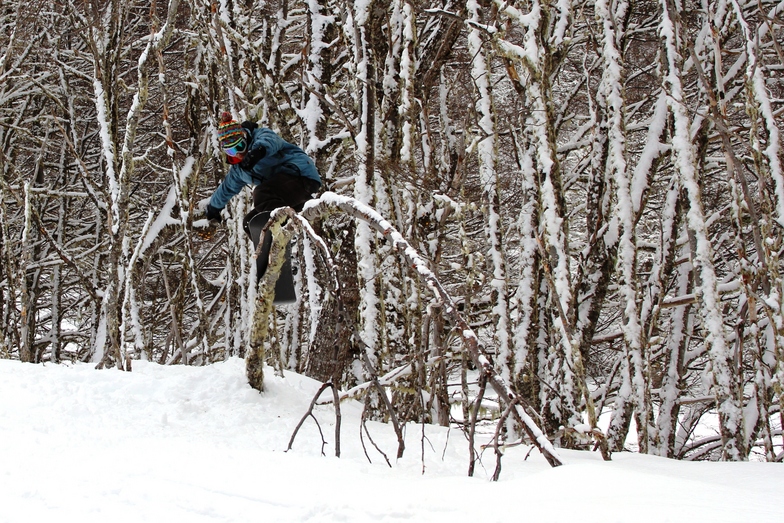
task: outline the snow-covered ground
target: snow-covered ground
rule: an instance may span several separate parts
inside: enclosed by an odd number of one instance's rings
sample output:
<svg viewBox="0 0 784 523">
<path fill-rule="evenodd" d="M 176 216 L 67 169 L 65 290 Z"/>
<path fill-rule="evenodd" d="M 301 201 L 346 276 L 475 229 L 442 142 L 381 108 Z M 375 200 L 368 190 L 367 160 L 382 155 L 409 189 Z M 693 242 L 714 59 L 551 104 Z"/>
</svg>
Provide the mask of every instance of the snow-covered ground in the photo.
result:
<svg viewBox="0 0 784 523">
<path fill-rule="evenodd" d="M 426 426 L 408 426 L 405 456 L 388 467 L 381 455 L 366 441 L 372 464 L 367 461 L 359 437 L 359 405 L 352 401 L 342 404 L 342 458 L 334 458 L 334 409 L 322 405 L 315 410 L 328 443 L 325 457 L 321 456 L 321 439 L 313 420 L 306 421 L 290 452 L 284 452 L 294 428 L 306 411 L 319 383 L 291 373 L 282 379 L 267 372 L 267 390 L 261 395 L 246 384 L 243 361 L 237 359 L 205 367 L 164 366 L 135 361 L 133 372 L 97 371 L 87 365 L 33 365 L 0 359 L 0 522 L 252 522 L 363 521 L 482 522 L 530 521 L 543 522 L 780 522 L 784 511 L 784 466 L 776 463 L 687 463 L 628 453 L 616 454 L 612 462 L 603 462 L 597 453 L 562 452 L 567 464 L 552 470 L 535 449 L 525 461 L 529 448 L 517 447 L 506 450 L 500 482 L 488 481 L 496 462 L 491 450 L 487 450 L 474 478 L 467 477 L 467 442 L 460 431 Z M 392 427 L 375 423 L 369 426 L 375 442 L 393 460 L 397 449 Z"/>
</svg>

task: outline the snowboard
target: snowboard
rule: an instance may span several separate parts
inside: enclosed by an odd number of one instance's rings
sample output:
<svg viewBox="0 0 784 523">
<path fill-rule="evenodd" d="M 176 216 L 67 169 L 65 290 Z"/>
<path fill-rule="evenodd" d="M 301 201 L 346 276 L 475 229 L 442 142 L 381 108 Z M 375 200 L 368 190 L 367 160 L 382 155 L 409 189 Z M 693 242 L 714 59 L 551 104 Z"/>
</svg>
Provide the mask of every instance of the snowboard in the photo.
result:
<svg viewBox="0 0 784 523">
<path fill-rule="evenodd" d="M 254 253 L 258 246 L 261 240 L 263 244 L 256 261 L 257 273 L 257 284 L 263 276 L 268 266 L 269 256 L 272 240 L 270 233 L 265 234 L 263 239 L 261 238 L 262 230 L 269 218 L 269 213 L 265 212 L 252 217 L 248 224 L 248 228 L 254 247 Z M 292 303 L 296 302 L 296 295 L 291 258 L 291 245 L 287 244 L 285 252 L 285 260 L 281 268 L 280 274 L 275 286 L 275 293 L 273 304 L 279 305 Z"/>
</svg>

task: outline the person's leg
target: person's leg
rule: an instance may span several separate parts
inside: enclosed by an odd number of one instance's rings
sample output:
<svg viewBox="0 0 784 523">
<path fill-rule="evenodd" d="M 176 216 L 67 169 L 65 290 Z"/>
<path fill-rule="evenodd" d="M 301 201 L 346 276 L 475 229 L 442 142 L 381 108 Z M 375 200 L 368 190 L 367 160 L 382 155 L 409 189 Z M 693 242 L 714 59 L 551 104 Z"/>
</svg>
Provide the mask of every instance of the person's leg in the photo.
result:
<svg viewBox="0 0 784 523">
<path fill-rule="evenodd" d="M 255 248 L 259 251 L 256 260 L 256 283 L 257 285 L 266 272 L 269 264 L 269 258 L 272 242 L 272 235 L 268 232 L 262 235 L 262 228 L 269 221 L 270 211 L 263 211 L 255 214 L 248 222 L 248 231 Z M 276 282 L 273 303 L 278 304 L 295 303 L 296 296 L 291 259 L 291 243 L 286 245 L 284 262 L 281 268 Z"/>
<path fill-rule="evenodd" d="M 254 192 L 254 207 L 259 211 L 271 211 L 279 207 L 291 207 L 297 212 L 301 211 L 305 203 L 312 198 L 312 194 L 318 190 L 319 186 L 318 182 L 299 175 L 296 167 L 286 164 L 279 167 L 277 171 L 267 180 L 261 183 Z"/>
<path fill-rule="evenodd" d="M 272 238 L 269 234 L 265 234 L 264 239 L 260 238 L 261 231 L 266 224 L 273 210 L 280 207 L 291 207 L 297 212 L 301 211 L 305 203 L 312 198 L 312 194 L 318 190 L 319 184 L 313 180 L 294 174 L 290 174 L 288 166 L 284 166 L 267 180 L 256 186 L 253 193 L 254 209 L 247 214 L 243 221 L 244 228 L 257 248 L 261 241 L 262 246 L 257 259 L 257 282 L 264 274 L 267 267 Z M 287 245 L 287 264 L 289 264 L 290 247 Z M 284 271 L 290 272 L 290 268 L 284 267 Z"/>
<path fill-rule="evenodd" d="M 261 224 L 262 228 L 269 218 L 270 212 L 276 208 L 285 206 L 284 202 L 280 197 L 274 185 L 269 183 L 269 181 L 265 181 L 255 187 L 253 191 L 253 209 L 246 214 L 243 220 L 243 227 L 246 233 L 251 236 L 249 225 L 252 219 L 257 226 L 259 218 L 254 219 L 257 215 L 264 214 L 266 216 Z M 258 243 L 254 239 L 254 244 Z"/>
<path fill-rule="evenodd" d="M 270 211 L 250 213 L 246 216 L 245 230 L 254 244 L 254 251 L 259 249 L 259 243 L 261 243 L 261 248 L 256 260 L 257 272 L 257 279 L 261 278 L 266 270 L 268 263 L 269 252 L 272 240 L 271 235 L 267 234 L 262 238 L 262 231 L 269 219 Z"/>
</svg>

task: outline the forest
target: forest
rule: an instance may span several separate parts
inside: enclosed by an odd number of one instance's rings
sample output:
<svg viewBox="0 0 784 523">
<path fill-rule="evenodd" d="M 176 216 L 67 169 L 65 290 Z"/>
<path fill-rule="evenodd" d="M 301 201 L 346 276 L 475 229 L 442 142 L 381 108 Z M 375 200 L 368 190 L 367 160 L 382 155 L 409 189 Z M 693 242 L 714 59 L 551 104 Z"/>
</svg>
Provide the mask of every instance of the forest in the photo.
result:
<svg viewBox="0 0 784 523">
<path fill-rule="evenodd" d="M 784 0 L 1 0 L 0 22 L 0 357 L 35 363 L 88 362 L 99 368 L 132 371 L 135 359 L 169 365 L 205 365 L 235 357 L 254 359 L 332 384 L 337 396 L 363 399 L 366 419 L 461 426 L 470 435 L 477 422 L 496 424 L 496 440 L 509 444 L 542 436 L 546 448 L 600 450 L 605 457 L 626 450 L 684 460 L 784 461 L 784 289 L 780 261 L 784 231 L 784 181 L 781 127 L 784 99 Z M 298 303 L 271 310 L 249 277 L 254 253 L 240 222 L 251 205 L 250 190 L 231 201 L 225 221 L 208 226 L 197 206 L 214 191 L 229 168 L 217 142 L 218 118 L 223 111 L 272 129 L 310 154 L 324 179 L 320 193 L 299 216 L 280 213 L 295 254 Z"/>
</svg>

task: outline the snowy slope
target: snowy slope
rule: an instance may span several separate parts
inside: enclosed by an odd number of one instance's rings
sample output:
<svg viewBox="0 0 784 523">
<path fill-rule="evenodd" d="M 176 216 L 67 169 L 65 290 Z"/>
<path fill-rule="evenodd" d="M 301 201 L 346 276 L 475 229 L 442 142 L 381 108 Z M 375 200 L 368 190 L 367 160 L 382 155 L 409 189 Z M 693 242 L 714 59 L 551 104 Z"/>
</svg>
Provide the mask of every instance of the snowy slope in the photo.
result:
<svg viewBox="0 0 784 523">
<path fill-rule="evenodd" d="M 241 359 L 205 367 L 166 367 L 135 361 L 133 372 L 97 371 L 86 365 L 32 365 L 0 359 L 0 522 L 184 522 L 425 521 L 429 522 L 494 521 L 667 522 L 779 522 L 784 504 L 784 467 L 776 463 L 687 463 L 631 454 L 617 454 L 613 462 L 605 464 L 596 453 L 563 452 L 568 465 L 552 470 L 535 450 L 525 462 L 529 448 L 508 448 L 499 483 L 488 481 L 494 466 L 492 451 L 487 451 L 476 478 L 467 478 L 467 441 L 459 431 L 427 426 L 422 475 L 422 427 L 408 426 L 405 456 L 390 468 L 368 442 L 371 465 L 365 457 L 359 438 L 359 404 L 343 404 L 342 458 L 333 457 L 334 410 L 318 406 L 317 414 L 328 442 L 327 457 L 320 456 L 321 442 L 316 425 L 308 419 L 290 452 L 284 453 L 293 429 L 304 414 L 319 384 L 300 375 L 266 376 L 267 391 L 261 395 L 247 386 Z M 395 456 L 396 440 L 390 426 L 370 424 L 374 439 L 389 457 Z"/>
</svg>

